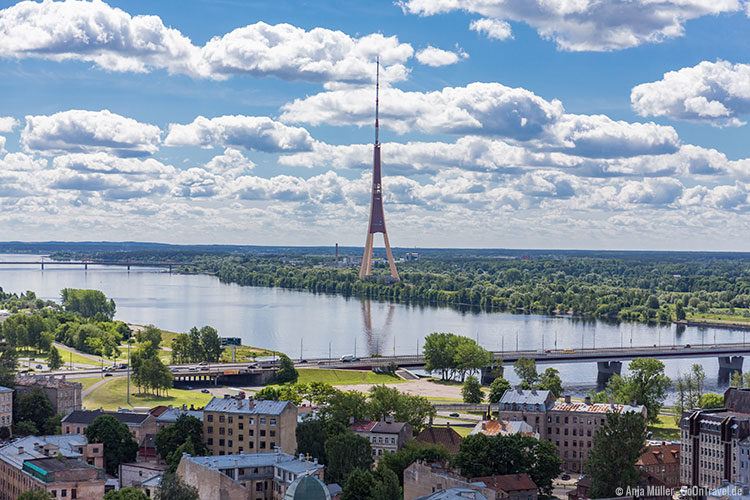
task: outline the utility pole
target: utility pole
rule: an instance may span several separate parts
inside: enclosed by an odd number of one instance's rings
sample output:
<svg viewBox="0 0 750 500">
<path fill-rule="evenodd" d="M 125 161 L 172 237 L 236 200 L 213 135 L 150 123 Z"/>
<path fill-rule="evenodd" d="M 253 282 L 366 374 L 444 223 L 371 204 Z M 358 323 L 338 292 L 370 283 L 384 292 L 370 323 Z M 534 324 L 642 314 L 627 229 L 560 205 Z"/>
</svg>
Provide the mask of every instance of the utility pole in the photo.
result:
<svg viewBox="0 0 750 500">
<path fill-rule="evenodd" d="M 329 357 L 329 362 L 333 361 L 332 360 L 331 351 L 331 341 L 329 341 L 329 347 L 328 352 L 329 350 L 329 354 L 328 359 Z"/>
<path fill-rule="evenodd" d="M 130 349 L 132 338 L 128 338 L 128 342 L 127 361 L 128 359 L 127 368 L 127 404 L 130 405 L 130 389 L 129 391 L 130 383 L 130 361 L 129 357 Z"/>
<path fill-rule="evenodd" d="M 393 356 L 395 359 L 396 355 L 396 350 L 395 337 L 394 335 L 393 342 Z"/>
<path fill-rule="evenodd" d="M 300 362 L 302 361 L 303 357 L 303 340 L 301 337 L 300 342 Z"/>
<path fill-rule="evenodd" d="M 357 340 L 355 336 L 354 343 L 354 353 L 353 355 L 356 359 L 357 355 Z"/>
</svg>

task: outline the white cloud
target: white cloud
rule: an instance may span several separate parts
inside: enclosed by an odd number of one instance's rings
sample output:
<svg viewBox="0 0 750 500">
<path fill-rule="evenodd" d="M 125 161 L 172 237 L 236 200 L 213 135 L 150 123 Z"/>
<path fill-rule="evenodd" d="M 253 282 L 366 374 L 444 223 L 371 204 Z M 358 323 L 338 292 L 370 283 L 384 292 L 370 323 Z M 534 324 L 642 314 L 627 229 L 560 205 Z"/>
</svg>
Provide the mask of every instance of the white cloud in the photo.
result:
<svg viewBox="0 0 750 500">
<path fill-rule="evenodd" d="M 685 21 L 708 15 L 739 11 L 743 4 L 738 0 L 661 0 L 657 2 L 650 0 L 582 0 L 564 1 L 530 0 L 404 0 L 398 3 L 405 12 L 425 16 L 461 10 L 478 14 L 493 20 L 508 20 L 524 22 L 536 29 L 541 37 L 554 40 L 560 49 L 572 51 L 594 51 L 617 50 L 638 46 L 645 43 L 654 43 L 683 35 Z"/>
<path fill-rule="evenodd" d="M 648 178 L 641 181 L 627 181 L 616 198 L 621 202 L 627 204 L 643 204 L 663 206 L 667 206 L 673 203 L 682 195 L 684 187 L 679 180 L 671 178 Z"/>
<path fill-rule="evenodd" d="M 508 22 L 497 19 L 484 18 L 475 20 L 470 23 L 470 29 L 480 34 L 484 34 L 487 38 L 501 41 L 513 38 L 511 27 Z"/>
<path fill-rule="evenodd" d="M 233 148 L 226 148 L 223 154 L 213 157 L 206 165 L 206 169 L 210 172 L 221 175 L 229 175 L 235 177 L 240 175 L 249 173 L 256 165 L 244 156 L 241 151 Z"/>
<path fill-rule="evenodd" d="M 267 117 L 247 116 L 238 115 L 234 116 L 228 115 L 209 119 L 199 115 L 191 124 L 170 124 L 168 134 L 164 142 L 168 146 L 198 146 L 207 148 L 219 146 L 230 146 L 241 147 L 247 150 L 254 150 L 266 152 L 283 152 L 306 151 L 311 149 L 314 141 L 306 129 L 282 124 Z"/>
<path fill-rule="evenodd" d="M 18 121 L 13 117 L 0 117 L 0 133 L 9 133 L 18 125 Z"/>
<path fill-rule="evenodd" d="M 120 156 L 139 156 L 149 154 L 158 150 L 161 131 L 157 126 L 139 122 L 108 111 L 69 110 L 51 115 L 26 116 L 26 125 L 21 134 L 21 141 L 27 151 L 33 151 L 49 154 L 64 152 L 84 152 L 107 151 Z"/>
<path fill-rule="evenodd" d="M 432 67 L 436 67 L 454 64 L 463 58 L 467 58 L 468 54 L 459 49 L 459 52 L 446 51 L 429 45 L 428 47 L 417 52 L 416 55 L 417 60 L 421 63 Z"/>
<path fill-rule="evenodd" d="M 202 47 L 197 46 L 178 30 L 166 27 L 157 15 L 131 15 L 100 0 L 87 1 L 73 0 L 57 1 L 45 0 L 41 2 L 24 1 L 0 11 L 0 53 L 3 57 L 20 59 L 32 57 L 57 61 L 72 60 L 91 62 L 106 70 L 124 72 L 147 72 L 153 69 L 161 69 L 198 78 L 224 79 L 237 74 L 314 82 L 368 83 L 374 80 L 375 56 L 380 55 L 383 66 L 382 77 L 385 82 L 404 80 L 409 71 L 403 64 L 414 54 L 410 44 L 400 43 L 395 36 L 388 37 L 377 33 L 359 37 L 352 37 L 340 31 L 316 28 L 309 31 L 287 24 L 270 25 L 261 22 L 236 29 L 222 36 L 215 36 Z"/>
<path fill-rule="evenodd" d="M 141 176 L 165 176 L 174 174 L 176 168 L 164 164 L 152 158 L 141 159 L 135 158 L 121 158 L 102 152 L 90 154 L 71 154 L 59 156 L 53 159 L 54 168 L 63 168 L 78 172 L 86 173 L 117 174 Z"/>
<path fill-rule="evenodd" d="M 725 61 L 710 62 L 704 61 L 695 66 L 665 73 L 662 80 L 635 86 L 631 92 L 631 102 L 634 110 L 642 116 L 665 116 L 672 119 L 701 121 L 720 126 L 740 126 L 746 124 L 737 117 L 750 113 L 750 64 L 731 64 Z"/>
</svg>

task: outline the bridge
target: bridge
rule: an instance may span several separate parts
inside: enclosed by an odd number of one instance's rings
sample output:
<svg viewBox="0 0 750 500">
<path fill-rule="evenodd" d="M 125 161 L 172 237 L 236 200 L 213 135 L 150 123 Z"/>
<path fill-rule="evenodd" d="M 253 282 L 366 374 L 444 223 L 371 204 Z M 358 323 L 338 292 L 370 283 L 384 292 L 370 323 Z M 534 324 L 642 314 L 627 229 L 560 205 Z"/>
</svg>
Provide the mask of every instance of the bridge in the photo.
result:
<svg viewBox="0 0 750 500">
<path fill-rule="evenodd" d="M 161 267 L 168 268 L 171 273 L 173 266 L 179 266 L 180 263 L 173 261 L 165 261 L 153 262 L 126 260 L 113 261 L 107 260 L 81 259 L 83 260 L 53 261 L 47 261 L 43 260 L 31 261 L 18 260 L 10 261 L 0 261 L 0 265 L 31 265 L 40 266 L 43 271 L 46 265 L 63 266 L 82 266 L 84 270 L 88 270 L 89 265 L 104 266 L 115 266 L 126 267 L 129 271 L 133 267 Z"/>
<path fill-rule="evenodd" d="M 492 353 L 496 360 L 502 360 L 502 364 L 511 364 L 521 358 L 531 358 L 538 364 L 548 364 L 596 362 L 598 370 L 598 380 L 603 381 L 615 374 L 620 374 L 622 362 L 638 358 L 655 358 L 659 359 L 678 358 L 685 358 L 689 359 L 709 357 L 718 357 L 720 370 L 726 373 L 733 371 L 742 371 L 744 356 L 750 354 L 750 345 L 743 342 L 696 345 L 687 344 L 681 345 L 664 345 L 590 348 L 580 349 L 559 349 L 496 351 Z M 425 364 L 425 355 L 402 355 L 362 358 L 346 362 L 327 358 L 306 360 L 306 365 L 313 364 L 330 368 L 370 369 L 395 363 L 400 367 L 422 368 Z M 487 374 L 483 370 L 483 377 Z"/>
</svg>

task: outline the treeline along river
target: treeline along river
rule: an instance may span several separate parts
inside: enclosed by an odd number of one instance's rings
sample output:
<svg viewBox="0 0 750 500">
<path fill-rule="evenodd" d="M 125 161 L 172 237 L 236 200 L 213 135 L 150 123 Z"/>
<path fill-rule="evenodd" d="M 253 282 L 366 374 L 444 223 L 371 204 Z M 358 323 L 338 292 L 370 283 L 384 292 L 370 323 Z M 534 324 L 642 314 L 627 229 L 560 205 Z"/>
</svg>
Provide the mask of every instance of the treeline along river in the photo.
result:
<svg viewBox="0 0 750 500">
<path fill-rule="evenodd" d="M 36 291 L 38 298 L 59 300 L 62 288 L 91 288 L 100 290 L 117 303 L 116 319 L 142 324 L 153 324 L 164 329 L 183 332 L 193 326 L 212 325 L 224 336 L 242 338 L 243 344 L 281 350 L 293 357 L 323 357 L 349 354 L 364 356 L 372 354 L 412 354 L 423 345 L 423 338 L 433 331 L 446 331 L 472 337 L 489 350 L 514 349 L 568 348 L 688 343 L 741 342 L 747 334 L 740 331 L 694 327 L 682 328 L 670 324 L 658 325 L 630 322 L 605 322 L 597 320 L 584 320 L 562 316 L 526 315 L 419 305 L 397 304 L 358 298 L 266 287 L 243 286 L 221 282 L 216 276 L 200 275 L 170 274 L 161 269 L 140 268 L 129 271 L 121 267 L 90 267 L 86 273 L 82 268 L 46 263 L 44 271 L 37 266 L 0 266 L 0 286 L 7 292 Z M 580 394 L 596 383 L 596 365 L 589 363 L 557 365 L 566 386 Z M 697 360 L 665 360 L 667 375 L 673 378 L 686 371 L 693 362 L 699 362 L 707 369 L 709 388 L 717 388 L 718 361 L 712 358 Z M 0 260 L 39 260 L 32 256 L 0 255 Z M 511 381 L 515 380 L 510 367 L 505 371 Z"/>
</svg>

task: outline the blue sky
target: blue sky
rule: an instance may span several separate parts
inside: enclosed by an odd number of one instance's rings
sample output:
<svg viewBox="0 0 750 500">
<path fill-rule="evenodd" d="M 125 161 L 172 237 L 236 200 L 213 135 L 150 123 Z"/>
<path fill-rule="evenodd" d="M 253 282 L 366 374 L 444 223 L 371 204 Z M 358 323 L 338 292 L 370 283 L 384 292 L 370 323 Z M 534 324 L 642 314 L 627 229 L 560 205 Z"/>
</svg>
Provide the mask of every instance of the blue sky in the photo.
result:
<svg viewBox="0 0 750 500">
<path fill-rule="evenodd" d="M 745 0 L 580 1 L 502 0 L 406 0 L 402 2 L 88 1 L 0 2 L 0 229 L 8 240 L 134 240 L 167 242 L 305 245 L 363 245 L 369 197 L 375 55 L 383 57 L 382 132 L 386 221 L 393 246 L 717 250 L 750 250 L 750 144 L 746 122 L 750 113 L 750 7 Z"/>
</svg>

